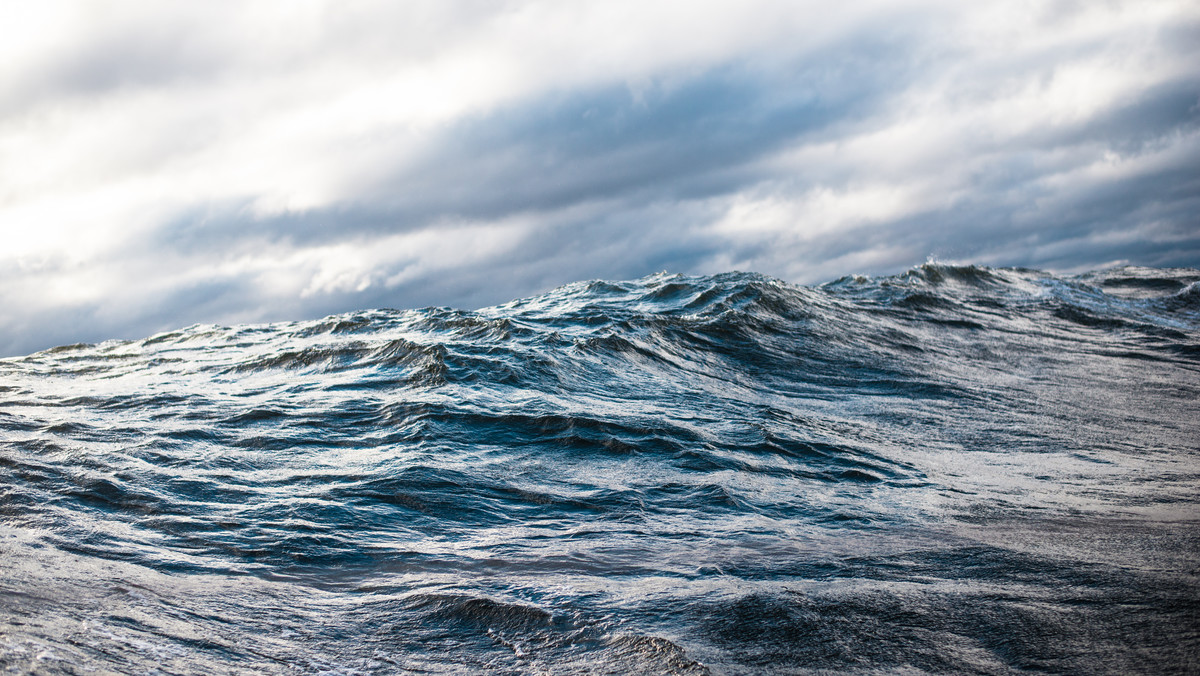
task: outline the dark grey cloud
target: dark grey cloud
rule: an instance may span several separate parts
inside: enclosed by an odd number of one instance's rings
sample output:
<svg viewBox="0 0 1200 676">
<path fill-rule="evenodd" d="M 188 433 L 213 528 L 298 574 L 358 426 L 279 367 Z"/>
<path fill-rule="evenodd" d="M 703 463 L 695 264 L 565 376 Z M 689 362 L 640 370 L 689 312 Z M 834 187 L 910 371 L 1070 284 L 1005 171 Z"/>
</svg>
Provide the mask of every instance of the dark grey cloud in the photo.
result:
<svg viewBox="0 0 1200 676">
<path fill-rule="evenodd" d="M 734 64 L 699 75 L 664 90 L 636 93 L 623 86 L 529 101 L 459 123 L 441 132 L 427 155 L 365 188 L 361 201 L 268 218 L 253 217 L 239 204 L 222 213 L 193 215 L 162 229 L 151 247 L 230 247 L 231 241 L 253 237 L 301 245 L 337 241 L 348 236 L 427 229 L 446 219 L 496 220 L 523 212 L 552 212 L 590 201 L 607 205 L 597 228 L 570 221 L 558 224 L 530 261 L 545 259 L 544 243 L 593 250 L 597 243 L 578 240 L 585 231 L 602 240 L 614 237 L 612 218 L 620 214 L 643 229 L 664 228 L 693 235 L 690 224 L 642 222 L 637 214 L 649 204 L 678 203 L 729 195 L 780 177 L 755 163 L 782 148 L 811 140 L 847 138 L 887 112 L 888 104 L 909 88 L 919 74 L 898 65 L 905 50 L 896 44 L 893 52 L 879 51 L 880 62 L 860 62 L 856 71 L 830 67 L 848 57 L 837 52 L 817 55 L 819 65 L 765 73 Z M 961 206 L 904 218 L 876 235 L 895 238 L 911 226 L 916 250 L 982 254 L 1018 236 L 1045 242 L 1131 227 L 1148 208 L 1182 235 L 1195 230 L 1192 208 L 1200 162 L 1184 158 L 1180 165 L 1107 183 L 1078 195 L 1039 185 L 1037 180 L 1075 165 L 1043 164 L 1039 158 L 1078 149 L 1088 158 L 1107 151 L 1131 158 L 1174 142 L 1200 128 L 1200 80 L 1182 79 L 1155 86 L 1135 100 L 1074 124 L 1034 129 L 1001 145 L 982 139 L 956 160 L 975 160 L 971 153 L 994 154 L 971 175 L 971 193 Z M 677 251 L 646 251 L 643 256 L 692 270 L 710 255 L 715 245 L 670 237 Z M 856 178 L 854 167 L 805 167 L 796 180 L 838 186 Z M 1019 219 L 1054 192 L 1067 193 L 1052 212 Z M 1083 254 L 1077 259 L 1018 261 L 1072 267 L 1087 263 Z M 744 257 L 755 258 L 752 252 L 772 243 L 751 243 Z M 646 271 L 646 266 L 610 270 Z"/>
<path fill-rule="evenodd" d="M 626 204 L 698 199 L 727 194 L 767 178 L 766 171 L 753 163 L 787 145 L 823 135 L 836 138 L 877 113 L 914 77 L 914 65 L 904 59 L 912 46 L 895 40 L 885 45 L 844 45 L 767 68 L 751 63 L 722 64 L 706 72 L 648 85 L 635 91 L 623 82 L 581 91 L 554 92 L 451 123 L 426 139 L 427 151 L 397 167 L 382 167 L 369 183 L 354 187 L 354 198 L 326 207 L 260 219 L 247 211 L 244 203 L 227 205 L 219 216 L 209 206 L 183 215 L 161 229 L 153 246 L 226 247 L 231 237 L 257 236 L 300 244 L 334 241 L 354 234 L 419 230 L 447 218 L 482 220 L 501 219 L 517 213 L 552 211 L 585 202 L 617 200 Z"/>
</svg>

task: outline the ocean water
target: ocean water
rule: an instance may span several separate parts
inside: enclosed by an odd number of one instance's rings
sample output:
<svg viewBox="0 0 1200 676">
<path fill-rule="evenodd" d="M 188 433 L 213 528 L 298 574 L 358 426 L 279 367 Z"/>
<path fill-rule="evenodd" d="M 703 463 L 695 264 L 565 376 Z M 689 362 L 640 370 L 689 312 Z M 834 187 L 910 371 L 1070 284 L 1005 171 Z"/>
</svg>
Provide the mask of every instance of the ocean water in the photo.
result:
<svg viewBox="0 0 1200 676">
<path fill-rule="evenodd" d="M 61 347 L 0 363 L 0 669 L 15 673 L 100 674 L 674 673 L 678 674 L 937 673 L 1200 674 L 1200 270 L 1120 268 L 1075 276 L 929 263 L 892 278 L 849 277 L 811 288 L 743 272 L 696 278 L 663 274 L 627 282 L 582 282 L 485 310 L 371 310 L 293 324 L 189 327 L 141 340 Z"/>
</svg>

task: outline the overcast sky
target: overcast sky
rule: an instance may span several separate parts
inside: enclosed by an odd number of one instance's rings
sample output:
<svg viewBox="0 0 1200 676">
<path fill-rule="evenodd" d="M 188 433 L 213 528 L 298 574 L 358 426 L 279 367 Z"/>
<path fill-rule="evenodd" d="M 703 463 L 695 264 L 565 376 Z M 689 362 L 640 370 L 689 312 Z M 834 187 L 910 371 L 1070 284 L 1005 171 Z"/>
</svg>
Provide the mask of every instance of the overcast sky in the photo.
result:
<svg viewBox="0 0 1200 676">
<path fill-rule="evenodd" d="M 849 273 L 891 274 L 929 259 L 1069 271 L 1118 264 L 1199 266 L 1200 251 L 1200 3 L 1190 0 L 804 2 L 795 0 L 538 2 L 504 1 L 39 2 L 0 4 L 0 355 L 21 354 L 59 344 L 139 337 L 188 324 L 302 319 L 370 307 L 487 306 L 585 278 L 628 279 L 656 272 L 756 271 L 798 283 L 819 283 Z"/>
</svg>

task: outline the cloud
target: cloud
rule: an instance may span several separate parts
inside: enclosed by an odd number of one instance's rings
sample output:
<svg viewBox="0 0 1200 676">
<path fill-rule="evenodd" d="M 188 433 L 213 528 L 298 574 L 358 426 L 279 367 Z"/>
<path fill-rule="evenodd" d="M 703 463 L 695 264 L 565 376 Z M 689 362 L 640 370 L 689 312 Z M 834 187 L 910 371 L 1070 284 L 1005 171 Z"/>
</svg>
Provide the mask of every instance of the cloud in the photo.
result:
<svg viewBox="0 0 1200 676">
<path fill-rule="evenodd" d="M 1200 265 L 1200 76 L 1200 9 L 1188 2 L 854 3 L 739 2 L 735 3 L 616 2 L 582 5 L 514 0 L 500 3 L 28 3 L 0 9 L 0 34 L 11 57 L 0 69 L 0 324 L 0 354 L 22 353 L 59 343 L 139 336 L 190 323 L 294 319 L 369 307 L 492 304 L 582 278 L 629 278 L 661 270 L 705 273 L 747 268 L 808 284 L 850 273 L 888 274 L 935 255 L 994 264 L 1076 269 L 1120 259 L 1147 264 Z"/>
</svg>

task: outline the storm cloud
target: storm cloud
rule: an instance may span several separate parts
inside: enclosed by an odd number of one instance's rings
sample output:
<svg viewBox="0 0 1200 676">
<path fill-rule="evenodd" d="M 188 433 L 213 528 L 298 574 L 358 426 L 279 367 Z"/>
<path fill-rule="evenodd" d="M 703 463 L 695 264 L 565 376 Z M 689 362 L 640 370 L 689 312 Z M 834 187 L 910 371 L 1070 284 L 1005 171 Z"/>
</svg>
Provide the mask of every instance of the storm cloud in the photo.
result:
<svg viewBox="0 0 1200 676">
<path fill-rule="evenodd" d="M 691 273 L 751 270 L 805 284 L 853 273 L 889 274 L 931 258 L 1070 271 L 1121 263 L 1200 266 L 1200 22 L 1200 6 L 1182 1 L 1088 3 L 800 2 L 679 3 L 644 1 L 603 3 L 475 2 L 23 3 L 0 10 L 0 156 L 0 354 L 14 355 L 65 343 L 137 337 L 185 325 L 299 319 L 370 307 L 483 306 L 586 278 L 633 278 L 662 270 Z"/>
</svg>

